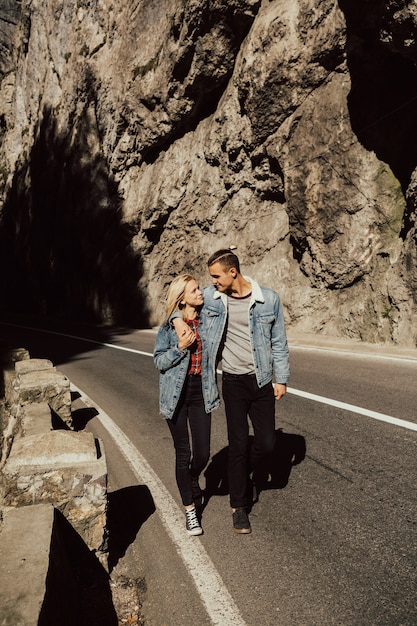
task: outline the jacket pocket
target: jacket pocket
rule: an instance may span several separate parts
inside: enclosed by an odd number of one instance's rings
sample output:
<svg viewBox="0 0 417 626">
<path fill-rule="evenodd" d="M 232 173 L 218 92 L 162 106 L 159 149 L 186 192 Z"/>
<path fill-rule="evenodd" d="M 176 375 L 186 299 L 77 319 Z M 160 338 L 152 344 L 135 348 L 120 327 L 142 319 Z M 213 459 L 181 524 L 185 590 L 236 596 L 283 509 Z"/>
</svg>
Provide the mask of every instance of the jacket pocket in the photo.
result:
<svg viewBox="0 0 417 626">
<path fill-rule="evenodd" d="M 220 317 L 220 312 L 216 310 L 210 309 L 206 309 L 201 313 L 200 320 L 202 334 L 207 338 L 212 338 L 211 333 L 213 328 L 219 323 Z"/>
</svg>

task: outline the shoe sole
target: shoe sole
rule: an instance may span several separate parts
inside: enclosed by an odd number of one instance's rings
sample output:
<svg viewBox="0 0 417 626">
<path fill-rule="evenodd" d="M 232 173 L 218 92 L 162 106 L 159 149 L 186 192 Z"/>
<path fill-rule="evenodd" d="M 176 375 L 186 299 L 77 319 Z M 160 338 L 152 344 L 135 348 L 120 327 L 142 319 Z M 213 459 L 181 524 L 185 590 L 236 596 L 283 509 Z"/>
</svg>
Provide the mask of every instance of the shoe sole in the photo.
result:
<svg viewBox="0 0 417 626">
<path fill-rule="evenodd" d="M 233 528 L 233 531 L 237 534 L 250 534 L 251 532 L 251 528 L 239 529 Z"/>
<path fill-rule="evenodd" d="M 199 529 L 189 530 L 187 530 L 188 535 L 191 536 L 195 536 L 202 535 L 203 533 L 203 531 L 200 527 Z"/>
</svg>

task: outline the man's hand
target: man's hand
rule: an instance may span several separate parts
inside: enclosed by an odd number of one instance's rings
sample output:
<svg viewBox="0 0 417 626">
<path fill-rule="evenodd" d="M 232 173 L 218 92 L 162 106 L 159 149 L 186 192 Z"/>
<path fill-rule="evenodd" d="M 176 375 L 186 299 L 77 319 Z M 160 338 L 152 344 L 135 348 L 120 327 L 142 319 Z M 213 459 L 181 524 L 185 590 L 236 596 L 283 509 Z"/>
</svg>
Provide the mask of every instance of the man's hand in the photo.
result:
<svg viewBox="0 0 417 626">
<path fill-rule="evenodd" d="M 196 338 L 194 333 L 192 330 L 184 320 L 180 318 L 174 318 L 172 322 L 178 337 L 178 345 L 179 349 L 183 350 L 191 346 L 194 342 Z"/>
<path fill-rule="evenodd" d="M 287 389 L 287 384 L 276 383 L 273 385 L 274 389 L 274 395 L 276 400 L 280 400 L 286 393 Z"/>
</svg>

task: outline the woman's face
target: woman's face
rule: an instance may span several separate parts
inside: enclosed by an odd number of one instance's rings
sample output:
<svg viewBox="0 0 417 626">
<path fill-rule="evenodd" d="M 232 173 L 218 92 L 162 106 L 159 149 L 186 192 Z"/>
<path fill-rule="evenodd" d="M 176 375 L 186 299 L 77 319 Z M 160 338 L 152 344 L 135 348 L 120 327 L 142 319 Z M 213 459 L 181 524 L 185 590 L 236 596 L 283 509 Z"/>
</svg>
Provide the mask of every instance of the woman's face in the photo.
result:
<svg viewBox="0 0 417 626">
<path fill-rule="evenodd" d="M 203 304 L 203 296 L 198 284 L 193 278 L 186 285 L 183 298 L 181 302 L 183 305 L 187 305 L 196 308 Z"/>
</svg>

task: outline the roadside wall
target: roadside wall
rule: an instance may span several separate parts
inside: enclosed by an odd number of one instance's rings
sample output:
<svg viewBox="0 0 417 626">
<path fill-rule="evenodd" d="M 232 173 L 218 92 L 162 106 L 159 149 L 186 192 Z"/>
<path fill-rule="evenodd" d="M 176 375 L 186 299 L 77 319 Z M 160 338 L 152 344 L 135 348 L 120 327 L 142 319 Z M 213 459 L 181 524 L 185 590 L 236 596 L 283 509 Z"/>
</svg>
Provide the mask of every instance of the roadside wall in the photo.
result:
<svg viewBox="0 0 417 626">
<path fill-rule="evenodd" d="M 60 624 L 76 624 L 78 608 L 73 589 L 76 584 L 69 562 L 68 547 L 62 537 L 64 524 L 71 528 L 102 570 L 107 570 L 107 536 L 106 521 L 107 499 L 107 466 L 102 442 L 88 432 L 75 430 L 72 415 L 74 396 L 71 392 L 69 380 L 46 359 L 32 359 L 26 349 L 10 350 L 3 367 L 3 381 L 4 397 L 1 401 L 0 472 L 0 621 L 2 625 L 54 624 L 51 612 L 60 609 Z"/>
</svg>

